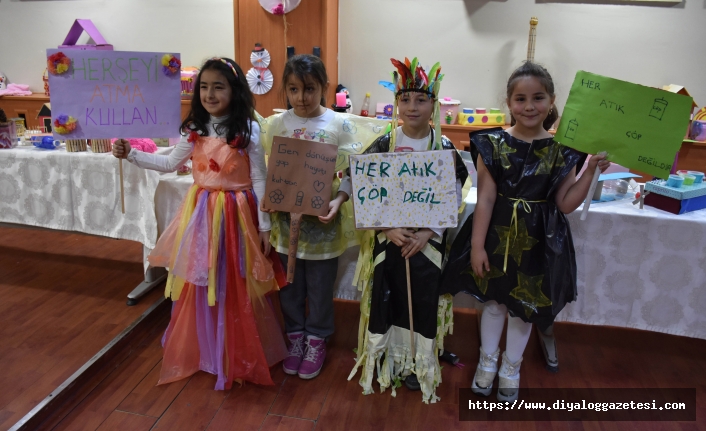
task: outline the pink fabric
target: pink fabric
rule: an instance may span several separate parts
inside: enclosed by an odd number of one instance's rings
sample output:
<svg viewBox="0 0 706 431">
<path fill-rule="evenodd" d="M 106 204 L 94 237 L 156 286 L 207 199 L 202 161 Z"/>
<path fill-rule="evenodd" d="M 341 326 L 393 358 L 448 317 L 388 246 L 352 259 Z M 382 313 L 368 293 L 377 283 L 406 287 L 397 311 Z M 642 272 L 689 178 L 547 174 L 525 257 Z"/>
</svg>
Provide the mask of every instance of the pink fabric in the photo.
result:
<svg viewBox="0 0 706 431">
<path fill-rule="evenodd" d="M 0 96 L 25 96 L 33 94 L 29 90 L 29 86 L 24 84 L 16 84 L 12 83 L 8 84 L 6 89 L 0 90 Z"/>
<path fill-rule="evenodd" d="M 153 153 L 157 151 L 157 147 L 155 143 L 151 139 L 143 138 L 130 138 L 128 140 L 131 147 L 143 152 L 149 153 Z M 116 139 L 112 139 L 111 144 L 115 142 Z"/>
</svg>

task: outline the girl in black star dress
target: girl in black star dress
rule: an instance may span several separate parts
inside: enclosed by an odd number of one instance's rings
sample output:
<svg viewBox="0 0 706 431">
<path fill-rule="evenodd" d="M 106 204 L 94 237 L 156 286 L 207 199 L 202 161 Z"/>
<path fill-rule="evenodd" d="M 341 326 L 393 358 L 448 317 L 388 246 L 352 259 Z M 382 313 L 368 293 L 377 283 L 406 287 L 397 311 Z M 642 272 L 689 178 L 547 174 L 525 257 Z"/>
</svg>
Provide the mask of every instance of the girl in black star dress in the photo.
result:
<svg viewBox="0 0 706 431">
<path fill-rule="evenodd" d="M 515 125 L 505 131 L 500 128 L 471 133 L 471 150 L 478 173 L 478 198 L 474 213 L 460 232 L 451 251 L 442 286 L 450 293 L 466 291 L 485 304 L 481 322 L 481 340 L 480 359 L 471 389 L 479 395 L 489 396 L 498 369 L 499 343 L 506 315 L 510 313 L 506 348 L 499 373 L 498 400 L 513 401 L 518 397 L 520 363 L 534 322 L 542 331 L 548 328 L 566 303 L 576 299 L 576 265 L 570 229 L 565 215 L 575 210 L 586 197 L 595 169 L 606 170 L 610 163 L 602 156 L 592 156 L 584 175 L 577 181 L 576 175 L 587 155 L 557 143 L 542 125 L 551 113 L 555 98 L 553 80 L 545 68 L 527 61 L 511 75 L 507 87 L 507 100 Z M 468 237 L 470 237 L 470 268 L 468 262 Z"/>
</svg>

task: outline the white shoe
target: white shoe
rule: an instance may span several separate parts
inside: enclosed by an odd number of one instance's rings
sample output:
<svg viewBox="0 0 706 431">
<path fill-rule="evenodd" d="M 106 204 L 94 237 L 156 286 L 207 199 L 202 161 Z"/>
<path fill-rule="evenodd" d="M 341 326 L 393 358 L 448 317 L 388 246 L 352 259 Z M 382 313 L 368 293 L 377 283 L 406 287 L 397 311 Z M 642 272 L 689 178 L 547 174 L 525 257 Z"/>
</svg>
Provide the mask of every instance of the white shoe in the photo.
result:
<svg viewBox="0 0 706 431">
<path fill-rule="evenodd" d="M 487 356 L 481 347 L 480 350 L 480 356 L 476 371 L 472 383 L 471 389 L 473 393 L 483 396 L 489 396 L 492 390 L 493 382 L 498 371 L 498 360 L 500 353 L 499 348 L 492 354 Z"/>
<path fill-rule="evenodd" d="M 537 333 L 546 363 L 546 369 L 551 372 L 555 373 L 559 371 L 558 364 L 558 354 L 556 340 L 551 326 L 548 330 L 548 333 L 543 333 L 537 326 Z"/>
<path fill-rule="evenodd" d="M 499 380 L 497 398 L 500 401 L 506 401 L 511 402 L 518 399 L 520 378 L 520 374 L 519 372 L 522 358 L 515 363 L 511 363 L 504 352 L 502 356 L 502 365 L 498 374 Z"/>
</svg>

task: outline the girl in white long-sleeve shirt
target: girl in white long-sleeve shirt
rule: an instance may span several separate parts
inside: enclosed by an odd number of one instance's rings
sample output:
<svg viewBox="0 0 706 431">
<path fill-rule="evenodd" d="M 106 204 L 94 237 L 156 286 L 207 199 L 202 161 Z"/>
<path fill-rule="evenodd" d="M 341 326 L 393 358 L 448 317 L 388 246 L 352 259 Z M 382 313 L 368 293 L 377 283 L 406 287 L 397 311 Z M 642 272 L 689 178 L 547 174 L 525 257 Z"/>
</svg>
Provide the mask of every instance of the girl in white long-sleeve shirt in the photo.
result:
<svg viewBox="0 0 706 431">
<path fill-rule="evenodd" d="M 152 266 L 167 266 L 170 270 L 165 294 L 174 301 L 171 320 L 163 339 L 164 355 L 159 384 L 175 381 L 201 370 L 218 375 L 215 389 L 229 389 L 236 378 L 262 384 L 273 384 L 268 367 L 282 360 L 287 352 L 274 310 L 266 297 L 285 283 L 284 272 L 278 258 L 268 259 L 271 249 L 269 241 L 270 215 L 260 211 L 258 203 L 265 190 L 266 169 L 263 149 L 259 142 L 260 128 L 255 118 L 253 97 L 240 67 L 231 59 L 213 58 L 204 64 L 197 78 L 191 111 L 180 127 L 183 137 L 168 157 L 131 150 L 129 143 L 121 139 L 114 143 L 113 154 L 143 168 L 167 172 L 176 170 L 191 157 L 194 183 L 187 195 L 179 213 L 161 236 L 149 259 Z"/>
</svg>

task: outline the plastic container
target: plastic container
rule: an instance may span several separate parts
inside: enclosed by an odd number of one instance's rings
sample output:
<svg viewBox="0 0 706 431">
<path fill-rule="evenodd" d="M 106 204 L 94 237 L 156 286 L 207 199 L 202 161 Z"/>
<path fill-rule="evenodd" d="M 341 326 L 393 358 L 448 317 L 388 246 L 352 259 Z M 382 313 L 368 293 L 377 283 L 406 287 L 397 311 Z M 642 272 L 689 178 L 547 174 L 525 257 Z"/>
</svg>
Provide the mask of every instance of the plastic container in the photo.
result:
<svg viewBox="0 0 706 431">
<path fill-rule="evenodd" d="M 349 105 L 346 98 L 346 93 L 342 92 L 338 92 L 340 93 L 336 93 L 336 97 L 335 98 L 336 102 L 332 105 L 332 110 L 333 108 L 334 112 L 338 112 L 343 113 L 348 111 Z"/>
<path fill-rule="evenodd" d="M 617 180 L 609 180 L 604 182 L 603 187 L 603 194 L 607 196 L 613 195 L 616 199 L 621 199 L 625 197 L 628 192 L 629 185 L 628 182 L 622 179 Z"/>
<path fill-rule="evenodd" d="M 361 109 L 361 111 L 360 116 L 367 117 L 369 116 L 370 98 L 370 94 L 368 91 L 365 96 Z"/>
<path fill-rule="evenodd" d="M 693 175 L 695 177 L 694 184 L 698 184 L 703 182 L 704 177 L 704 173 L 699 171 L 687 171 L 689 175 Z"/>
<path fill-rule="evenodd" d="M 453 99 L 449 97 L 445 97 L 439 100 L 440 106 L 440 118 L 442 124 L 456 124 L 461 102 L 458 100 Z"/>
<path fill-rule="evenodd" d="M 671 187 L 680 188 L 683 184 L 684 181 L 684 177 L 677 175 L 671 174 L 668 179 L 667 182 L 667 186 Z"/>
</svg>

